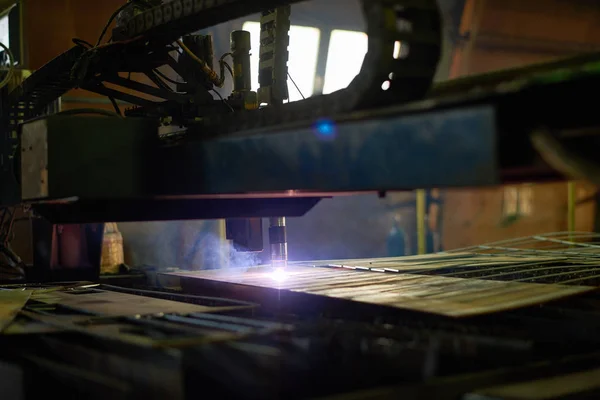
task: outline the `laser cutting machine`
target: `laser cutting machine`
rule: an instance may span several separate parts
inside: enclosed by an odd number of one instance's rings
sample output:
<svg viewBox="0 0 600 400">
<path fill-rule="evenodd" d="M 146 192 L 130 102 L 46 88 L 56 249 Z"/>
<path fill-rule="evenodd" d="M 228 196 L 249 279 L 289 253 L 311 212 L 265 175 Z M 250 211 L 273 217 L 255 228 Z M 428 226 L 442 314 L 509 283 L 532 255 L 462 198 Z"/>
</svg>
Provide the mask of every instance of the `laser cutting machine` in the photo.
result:
<svg viewBox="0 0 600 400">
<path fill-rule="evenodd" d="M 285 217 L 305 215 L 321 198 L 350 193 L 391 191 L 430 187 L 491 185 L 506 181 L 556 178 L 557 165 L 547 163 L 557 157 L 540 157 L 533 145 L 546 146 L 544 130 L 586 127 L 590 118 L 590 105 L 574 99 L 573 93 L 582 88 L 590 91 L 596 75 L 581 66 L 594 65 L 595 56 L 431 87 L 440 54 L 440 16 L 435 0 L 412 5 L 399 1 L 363 1 L 370 46 L 360 73 L 345 90 L 288 104 L 287 67 L 291 2 L 129 1 L 113 14 L 116 25 L 107 44 L 102 42 L 106 29 L 95 46 L 74 38 L 74 47 L 45 65 L 3 98 L 3 127 L 2 202 L 6 205 L 25 203 L 52 225 L 131 221 L 228 218 L 227 234 L 238 250 L 254 251 L 263 248 L 261 218 L 270 217 L 270 242 L 274 261 L 286 261 Z M 250 80 L 250 33 L 239 30 L 231 34 L 231 51 L 220 57 L 216 68 L 211 36 L 189 33 L 254 12 L 261 12 L 259 91 L 252 91 Z M 134 105 L 121 115 L 95 109 L 46 114 L 47 106 L 75 86 Z M 212 94 L 230 74 L 233 80 L 233 92 L 225 99 Z M 37 264 L 47 271 L 52 263 L 49 250 L 38 253 Z M 571 67 L 572 79 L 552 83 L 552 74 Z M 130 73 L 142 73 L 145 82 L 128 79 Z M 52 232 L 46 223 L 39 232 Z M 534 130 L 539 141 L 529 140 Z"/>
<path fill-rule="evenodd" d="M 426 188 L 487 186 L 505 182 L 538 181 L 576 177 L 596 181 L 597 119 L 595 105 L 583 98 L 600 89 L 600 54 L 587 54 L 568 60 L 432 85 L 441 51 L 441 19 L 436 0 L 361 0 L 369 43 L 362 70 L 345 90 L 288 103 L 288 47 L 292 0 L 131 0 L 116 10 L 96 44 L 74 39 L 74 47 L 49 62 L 2 97 L 0 202 L 6 209 L 23 204 L 34 214 L 34 265 L 26 265 L 5 245 L 2 249 L 16 282 L 97 281 L 103 222 L 227 219 L 227 237 L 239 252 L 263 249 L 262 220 L 268 218 L 271 259 L 276 266 L 287 262 L 286 217 L 301 217 L 327 197 L 372 192 L 384 197 L 388 192 Z M 217 273 L 186 282 L 205 282 L 187 294 L 97 286 L 90 282 L 30 289 L 26 299 L 14 295 L 8 302 L 21 305 L 12 333 L 53 333 L 59 336 L 34 336 L 39 355 L 10 355 L 36 370 L 50 388 L 59 388 L 63 378 L 87 396 L 85 381 L 109 394 L 183 397 L 201 394 L 201 386 L 220 388 L 233 398 L 242 394 L 250 398 L 319 396 L 397 383 L 399 376 L 411 384 L 450 375 L 450 365 L 474 375 L 480 364 L 493 369 L 535 362 L 525 374 L 534 381 L 552 373 L 574 371 L 568 343 L 598 344 L 594 335 L 584 335 L 597 325 L 596 318 L 582 320 L 579 309 L 545 310 L 541 321 L 524 312 L 507 313 L 495 320 L 482 315 L 501 304 L 501 311 L 592 291 L 588 286 L 551 287 L 481 279 L 485 284 L 465 286 L 459 271 L 439 269 L 452 276 L 440 277 L 422 267 L 423 259 L 394 264 L 326 265 L 346 268 L 343 273 L 289 266 L 290 281 L 274 283 L 260 273 L 246 280 Z M 518 370 L 438 382 L 423 388 L 414 386 L 368 394 L 363 398 L 385 398 L 401 392 L 410 398 L 458 398 L 467 392 L 479 399 L 476 389 L 518 379 Z M 217 55 L 210 35 L 192 33 L 254 12 L 261 15 L 260 49 L 251 49 L 250 32 L 232 31 L 229 52 Z M 74 87 L 106 96 L 115 106 L 115 111 L 88 109 L 51 112 L 48 106 Z M 293 324 L 268 319 L 283 314 L 320 315 L 309 330 L 294 330 Z M 125 380 L 116 364 L 139 368 L 137 356 L 153 360 L 151 373 L 130 373 Z M 259 51 L 259 88 L 254 92 L 250 78 L 250 52 Z M 438 289 L 426 299 L 396 301 L 399 295 L 424 291 L 421 287 Z M 557 315 L 568 315 L 581 330 L 555 330 Z M 473 351 L 471 362 L 459 368 L 456 353 L 463 344 Z M 478 308 L 467 302 L 447 300 L 463 290 L 479 299 Z M 77 372 L 74 365 L 96 374 L 117 376 L 132 386 Z M 98 369 L 106 348 L 114 353 L 109 372 Z M 378 316 L 377 321 L 340 322 L 336 319 L 356 315 Z M 372 275 L 349 275 L 348 270 L 370 273 L 395 272 L 399 275 L 379 280 Z M 233 91 L 226 97 L 215 91 L 231 76 Z M 320 320 L 323 293 L 334 319 Z M 64 350 L 61 368 L 52 369 L 43 357 L 52 359 Z M 598 365 L 600 356 L 579 354 L 582 365 Z M 368 289 L 375 281 L 379 292 L 353 292 L 359 286 Z M 187 304 L 180 313 L 170 301 L 183 299 Z M 475 317 L 465 323 L 438 317 Z M 243 368 L 232 365 L 231 359 L 251 361 Z M 116 100 L 133 105 L 122 114 Z M 306 381 L 323 385 L 327 390 L 310 389 Z M 269 311 L 258 319 L 257 302 Z M 578 267 L 578 257 L 559 268 Z M 0 238 L 10 237 L 3 220 Z M 407 351 L 412 355 L 401 360 L 396 355 Z M 144 297 L 141 307 L 130 296 Z M 356 374 L 356 382 L 349 382 L 346 373 Z M 185 381 L 186 393 L 180 392 L 179 380 Z M 542 361 L 558 360 L 555 369 Z M 472 262 L 486 264 L 479 253 Z M 254 291 L 253 286 L 267 288 L 267 293 Z M 518 257 L 503 262 L 520 265 Z M 286 301 L 286 308 L 268 307 Z M 130 79 L 131 73 L 143 76 L 141 80 Z M 553 345 L 553 357 L 545 357 Z"/>
<path fill-rule="evenodd" d="M 109 42 L 102 44 L 104 32 L 95 46 L 74 38 L 75 47 L 48 63 L 5 97 L 4 129 L 10 133 L 5 139 L 4 204 L 26 203 L 52 224 L 70 224 L 126 221 L 228 218 L 227 235 L 238 251 L 262 250 L 262 218 L 270 217 L 269 237 L 273 262 L 287 261 L 285 217 L 303 215 L 321 199 L 337 192 L 409 188 L 400 182 L 385 182 L 391 175 L 378 177 L 376 160 L 351 159 L 361 147 L 369 146 L 370 134 L 365 130 L 352 137 L 342 133 L 342 118 L 355 118 L 350 112 L 422 98 L 428 90 L 440 55 L 440 18 L 435 0 L 412 7 L 399 2 L 363 2 L 371 45 L 362 71 L 348 88 L 328 96 L 317 96 L 300 102 L 288 103 L 287 70 L 291 2 L 260 3 L 185 1 L 130 1 L 114 13 L 116 24 Z M 255 12 L 261 12 L 259 90 L 252 91 L 250 79 L 250 32 L 232 31 L 230 51 L 219 58 L 215 68 L 212 37 L 191 32 Z M 72 115 L 83 111 L 45 115 L 47 105 L 75 86 L 135 105 L 122 115 Z M 230 74 L 234 89 L 227 99 L 214 91 L 222 86 Z M 340 167 L 329 162 L 346 164 L 355 177 L 334 177 Z M 146 82 L 131 80 L 125 74 L 142 73 Z M 380 149 L 387 148 L 400 138 L 389 137 Z M 49 266 L 53 261 L 38 259 L 38 264 Z M 327 154 L 342 149 L 345 154 Z"/>
</svg>

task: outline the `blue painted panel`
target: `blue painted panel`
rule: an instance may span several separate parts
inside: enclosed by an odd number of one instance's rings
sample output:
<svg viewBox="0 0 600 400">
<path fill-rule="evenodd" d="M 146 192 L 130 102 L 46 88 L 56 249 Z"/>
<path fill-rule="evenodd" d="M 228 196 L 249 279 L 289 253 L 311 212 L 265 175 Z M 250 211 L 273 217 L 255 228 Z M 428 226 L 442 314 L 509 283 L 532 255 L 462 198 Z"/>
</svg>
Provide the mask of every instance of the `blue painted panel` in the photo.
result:
<svg viewBox="0 0 600 400">
<path fill-rule="evenodd" d="M 496 120 L 492 107 L 481 107 L 432 112 L 409 116 L 398 116 L 336 123 L 328 120 L 317 121 L 313 126 L 274 133 L 242 137 L 221 138 L 205 142 L 190 143 L 186 153 L 197 154 L 198 171 L 204 171 L 201 192 L 206 193 L 235 193 L 290 190 L 323 191 L 376 191 L 433 187 L 490 185 L 500 182 L 496 152 Z"/>
</svg>

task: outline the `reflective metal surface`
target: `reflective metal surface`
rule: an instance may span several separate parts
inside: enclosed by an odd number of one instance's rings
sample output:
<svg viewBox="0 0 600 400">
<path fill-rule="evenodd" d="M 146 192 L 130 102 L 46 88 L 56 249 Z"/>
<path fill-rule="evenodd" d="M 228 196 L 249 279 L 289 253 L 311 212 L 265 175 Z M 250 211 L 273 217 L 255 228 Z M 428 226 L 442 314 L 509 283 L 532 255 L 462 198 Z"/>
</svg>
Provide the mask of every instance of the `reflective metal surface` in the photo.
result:
<svg viewBox="0 0 600 400">
<path fill-rule="evenodd" d="M 234 269 L 196 273 L 182 272 L 174 275 L 216 285 L 220 288 L 251 288 L 256 294 L 285 300 L 293 297 L 295 302 L 301 302 L 305 295 L 315 295 L 327 299 L 337 299 L 458 317 L 472 316 L 531 306 L 594 290 L 600 282 L 600 235 L 574 232 L 541 235 L 483 245 L 451 252 L 418 256 L 377 259 L 323 261 L 293 263 L 284 271 L 275 271 L 267 266 L 244 270 Z"/>
</svg>

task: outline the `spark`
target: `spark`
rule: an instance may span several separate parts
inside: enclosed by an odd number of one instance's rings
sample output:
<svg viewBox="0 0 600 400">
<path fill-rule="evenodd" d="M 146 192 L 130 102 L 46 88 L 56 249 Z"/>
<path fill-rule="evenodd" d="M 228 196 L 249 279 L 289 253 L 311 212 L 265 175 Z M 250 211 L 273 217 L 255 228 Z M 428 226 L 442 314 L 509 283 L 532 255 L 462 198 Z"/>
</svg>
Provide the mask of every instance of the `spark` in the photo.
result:
<svg viewBox="0 0 600 400">
<path fill-rule="evenodd" d="M 274 280 L 278 282 L 281 282 L 285 280 L 287 276 L 284 268 L 282 267 L 278 267 L 280 268 L 274 268 L 276 269 L 272 272 L 271 277 Z"/>
</svg>

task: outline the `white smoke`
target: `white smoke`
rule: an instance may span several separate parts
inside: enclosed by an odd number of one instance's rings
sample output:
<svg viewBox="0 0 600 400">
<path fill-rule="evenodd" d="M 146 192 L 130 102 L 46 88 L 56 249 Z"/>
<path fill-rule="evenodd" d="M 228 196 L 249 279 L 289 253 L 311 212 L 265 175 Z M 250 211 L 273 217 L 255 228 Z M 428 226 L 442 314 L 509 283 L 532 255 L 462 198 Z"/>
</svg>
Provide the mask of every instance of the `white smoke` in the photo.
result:
<svg viewBox="0 0 600 400">
<path fill-rule="evenodd" d="M 135 267 L 150 266 L 160 268 L 178 268 L 186 270 L 223 269 L 236 268 L 247 268 L 260 263 L 260 253 L 238 253 L 227 240 L 220 238 L 221 221 L 172 221 L 170 222 L 153 222 L 118 224 L 123 235 L 127 263 Z"/>
<path fill-rule="evenodd" d="M 260 264 L 260 259 L 258 253 L 239 252 L 235 250 L 232 244 L 228 241 L 215 234 L 206 234 L 198 238 L 200 244 L 188 254 L 188 258 L 192 258 L 193 262 L 185 262 L 186 269 L 195 270 L 218 269 L 245 269 Z"/>
</svg>

